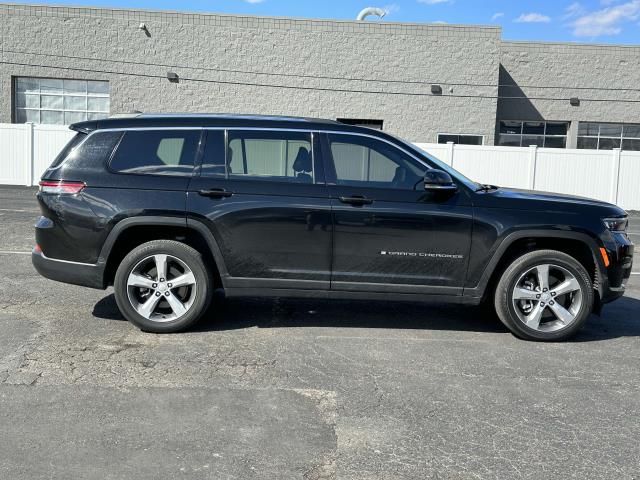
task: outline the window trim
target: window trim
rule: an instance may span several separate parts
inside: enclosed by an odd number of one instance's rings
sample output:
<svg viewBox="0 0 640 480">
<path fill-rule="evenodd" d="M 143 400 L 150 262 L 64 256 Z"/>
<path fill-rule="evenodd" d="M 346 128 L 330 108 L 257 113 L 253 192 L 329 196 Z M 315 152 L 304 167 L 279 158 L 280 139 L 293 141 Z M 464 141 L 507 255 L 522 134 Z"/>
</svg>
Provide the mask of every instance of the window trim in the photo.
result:
<svg viewBox="0 0 640 480">
<path fill-rule="evenodd" d="M 462 185 L 466 191 L 472 192 L 474 188 L 468 184 L 476 184 L 471 180 L 467 179 L 460 173 L 445 164 L 437 158 L 431 158 L 430 154 L 410 144 L 410 142 L 400 139 L 395 143 L 385 138 L 372 134 L 360 132 L 348 132 L 336 130 L 301 128 L 252 127 L 198 126 L 196 127 L 129 127 L 107 128 L 92 131 L 87 137 L 99 131 L 159 130 L 249 130 L 272 131 L 287 131 L 306 132 L 318 134 L 321 138 L 323 134 L 337 134 L 361 136 L 375 139 L 386 143 L 400 150 L 424 166 L 428 169 L 442 169 L 448 172 L 457 182 L 459 186 Z M 421 158 L 415 153 L 411 151 L 414 149 L 420 152 L 427 160 Z M 324 163 L 324 148 L 320 147 L 323 154 L 321 157 Z M 434 165 L 429 164 L 430 160 Z M 327 168 L 323 163 L 323 168 Z M 326 170 L 324 174 L 326 179 Z M 167 174 L 162 177 L 168 177 Z"/>
<path fill-rule="evenodd" d="M 440 143 L 438 138 L 442 135 L 443 136 L 447 135 L 448 136 L 456 136 L 461 137 L 465 136 L 476 137 L 480 137 L 482 142 L 479 146 L 483 146 L 485 145 L 486 135 L 481 134 L 463 133 L 453 133 L 439 132 L 436 136 L 436 140 L 437 144 L 441 145 L 445 145 L 449 143 Z M 470 145 L 468 144 L 459 144 L 459 143 L 455 145 Z"/>
<path fill-rule="evenodd" d="M 100 131 L 128 131 L 133 130 L 137 131 L 154 130 L 152 131 L 161 130 L 226 130 L 230 131 L 235 130 L 279 131 L 283 131 L 306 132 L 320 134 L 336 134 L 362 136 L 372 138 L 386 143 L 402 151 L 413 158 L 417 161 L 425 164 L 428 168 L 432 169 L 433 167 L 427 164 L 413 153 L 400 145 L 375 135 L 359 132 L 347 132 L 335 130 L 314 129 L 304 128 L 287 128 L 265 127 L 214 127 L 208 126 L 186 127 L 166 127 L 129 127 L 107 128 L 93 130 L 90 134 Z"/>
</svg>

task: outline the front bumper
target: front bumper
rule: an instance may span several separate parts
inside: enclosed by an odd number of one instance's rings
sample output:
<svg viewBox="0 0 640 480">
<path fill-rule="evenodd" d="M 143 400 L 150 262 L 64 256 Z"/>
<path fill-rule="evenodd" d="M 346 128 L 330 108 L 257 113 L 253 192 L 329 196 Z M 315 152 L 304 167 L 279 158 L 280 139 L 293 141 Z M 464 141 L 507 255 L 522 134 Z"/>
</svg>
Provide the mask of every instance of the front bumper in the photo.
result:
<svg viewBox="0 0 640 480">
<path fill-rule="evenodd" d="M 612 237 L 613 241 L 606 249 L 611 264 L 603 269 L 601 299 L 602 303 L 607 303 L 623 296 L 626 286 L 631 274 L 633 265 L 634 246 L 626 234 L 622 233 L 612 233 Z"/>
<path fill-rule="evenodd" d="M 88 264 L 48 258 L 41 251 L 34 249 L 32 253 L 32 262 L 38 273 L 46 278 L 60 282 L 100 289 L 105 289 L 104 280 L 104 265 L 98 264 Z"/>
</svg>

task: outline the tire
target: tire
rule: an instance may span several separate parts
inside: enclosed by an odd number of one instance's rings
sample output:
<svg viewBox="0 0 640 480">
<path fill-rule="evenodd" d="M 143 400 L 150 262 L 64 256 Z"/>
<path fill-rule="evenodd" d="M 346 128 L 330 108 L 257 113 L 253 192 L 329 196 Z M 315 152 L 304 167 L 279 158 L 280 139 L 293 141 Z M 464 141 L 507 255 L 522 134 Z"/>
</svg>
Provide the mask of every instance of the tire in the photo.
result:
<svg viewBox="0 0 640 480">
<path fill-rule="evenodd" d="M 182 331 L 196 323 L 208 308 L 213 292 L 213 281 L 202 255 L 192 248 L 180 242 L 169 240 L 155 240 L 141 245 L 132 250 L 122 261 L 117 270 L 114 281 L 115 298 L 120 311 L 125 318 L 143 331 L 157 333 L 170 333 Z"/>
<path fill-rule="evenodd" d="M 540 250 L 525 254 L 513 261 L 503 273 L 494 294 L 494 302 L 497 315 L 502 322 L 513 334 L 522 339 L 538 341 L 562 341 L 570 338 L 581 328 L 592 311 L 594 299 L 593 285 L 590 276 L 582 264 L 568 254 L 553 250 Z"/>
</svg>

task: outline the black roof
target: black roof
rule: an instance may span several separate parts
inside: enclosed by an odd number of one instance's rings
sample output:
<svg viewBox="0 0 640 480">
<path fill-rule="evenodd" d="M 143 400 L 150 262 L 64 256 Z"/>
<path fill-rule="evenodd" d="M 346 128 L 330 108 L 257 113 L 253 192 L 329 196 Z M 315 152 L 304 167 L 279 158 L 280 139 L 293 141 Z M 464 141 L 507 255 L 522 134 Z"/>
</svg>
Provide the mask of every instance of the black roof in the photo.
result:
<svg viewBox="0 0 640 480">
<path fill-rule="evenodd" d="M 123 128 L 166 127 L 253 127 L 276 128 L 291 128 L 350 131 L 371 131 L 360 127 L 350 126 L 332 120 L 289 116 L 254 115 L 184 113 L 186 114 L 172 113 L 170 114 L 136 114 L 117 116 L 101 120 L 76 123 L 69 127 L 74 130 L 88 132 L 100 129 Z"/>
</svg>

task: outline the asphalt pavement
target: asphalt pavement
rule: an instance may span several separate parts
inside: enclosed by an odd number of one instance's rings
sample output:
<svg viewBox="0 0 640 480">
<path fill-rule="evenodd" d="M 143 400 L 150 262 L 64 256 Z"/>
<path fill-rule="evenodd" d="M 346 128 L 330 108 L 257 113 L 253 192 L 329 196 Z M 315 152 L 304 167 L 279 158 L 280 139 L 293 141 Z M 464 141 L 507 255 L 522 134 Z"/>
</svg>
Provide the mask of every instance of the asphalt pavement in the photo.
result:
<svg viewBox="0 0 640 480">
<path fill-rule="evenodd" d="M 32 189 L 0 186 L 0 479 L 301 479 L 640 479 L 640 275 L 632 276 L 626 297 L 606 307 L 601 317 L 592 316 L 584 329 L 572 342 L 549 344 L 520 341 L 479 308 L 382 302 L 313 301 L 237 299 L 217 302 L 197 328 L 184 334 L 160 335 L 142 333 L 120 317 L 111 290 L 99 291 L 57 283 L 40 277 L 30 264 L 34 222 L 39 214 Z M 640 244 L 640 216 L 632 216 L 631 237 Z"/>
</svg>

